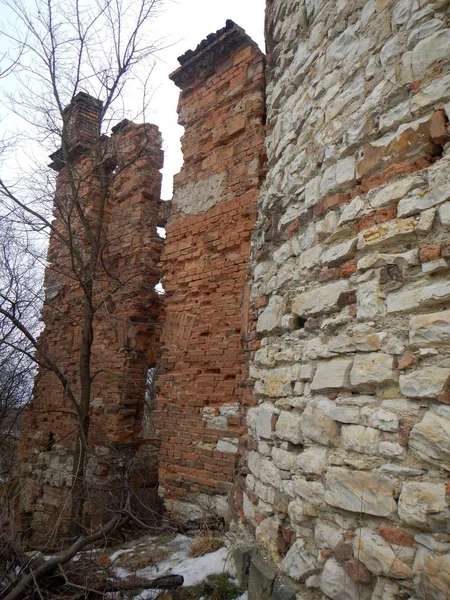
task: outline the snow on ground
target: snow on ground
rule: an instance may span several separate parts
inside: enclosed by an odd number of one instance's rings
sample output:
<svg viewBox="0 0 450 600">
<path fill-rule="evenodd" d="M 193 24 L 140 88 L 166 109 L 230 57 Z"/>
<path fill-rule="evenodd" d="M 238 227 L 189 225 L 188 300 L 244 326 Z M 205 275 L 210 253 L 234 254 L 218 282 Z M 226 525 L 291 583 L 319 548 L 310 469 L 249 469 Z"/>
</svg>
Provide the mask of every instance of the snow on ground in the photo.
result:
<svg viewBox="0 0 450 600">
<path fill-rule="evenodd" d="M 183 575 L 185 587 L 199 584 L 209 576 L 228 572 L 232 579 L 235 575 L 235 570 L 229 555 L 229 549 L 225 547 L 199 557 L 189 557 L 189 550 L 193 540 L 186 536 L 179 534 L 165 539 L 151 537 L 125 549 L 119 549 L 112 553 L 109 558 L 115 576 L 120 579 L 127 579 L 133 576 L 149 580 L 159 577 L 172 574 Z M 154 592 L 146 590 L 136 596 L 134 600 L 149 600 L 154 597 Z M 240 596 L 235 600 L 247 600 L 247 592 Z"/>
<path fill-rule="evenodd" d="M 168 557 L 156 565 L 140 569 L 136 571 L 136 576 L 149 579 L 164 575 L 171 574 L 184 575 L 184 586 L 193 586 L 203 581 L 210 575 L 222 573 L 229 570 L 229 565 L 227 565 L 228 551 L 226 547 L 220 549 L 216 551 L 197 558 L 193 558 L 188 556 L 189 549 L 192 542 L 191 538 L 181 535 L 177 535 L 174 539 L 164 546 L 159 546 L 160 550 L 165 549 L 169 551 Z"/>
</svg>

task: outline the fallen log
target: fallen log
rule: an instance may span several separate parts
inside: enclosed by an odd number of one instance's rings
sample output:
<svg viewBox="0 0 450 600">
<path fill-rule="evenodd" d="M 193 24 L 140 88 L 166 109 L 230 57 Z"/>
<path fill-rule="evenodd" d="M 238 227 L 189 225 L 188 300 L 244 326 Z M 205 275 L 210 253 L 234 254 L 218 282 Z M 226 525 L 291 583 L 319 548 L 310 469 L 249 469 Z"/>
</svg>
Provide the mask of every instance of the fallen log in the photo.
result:
<svg viewBox="0 0 450 600">
<path fill-rule="evenodd" d="M 138 589 L 158 589 L 165 590 L 177 588 L 182 586 L 184 582 L 184 578 L 182 575 L 168 575 L 157 578 L 153 580 L 135 579 L 132 581 L 122 581 L 108 582 L 100 588 L 100 587 L 95 591 L 101 591 L 106 593 L 111 592 L 117 592 Z"/>
<path fill-rule="evenodd" d="M 103 539 L 114 531 L 123 519 L 119 516 L 115 516 L 103 527 L 97 531 L 87 536 L 81 536 L 67 549 L 58 554 L 38 567 L 33 569 L 19 581 L 7 595 L 0 594 L 0 600 L 21 600 L 27 594 L 30 589 L 36 589 L 40 580 L 46 576 L 51 574 L 62 565 L 67 564 L 75 555 L 86 547 L 94 543 Z"/>
</svg>

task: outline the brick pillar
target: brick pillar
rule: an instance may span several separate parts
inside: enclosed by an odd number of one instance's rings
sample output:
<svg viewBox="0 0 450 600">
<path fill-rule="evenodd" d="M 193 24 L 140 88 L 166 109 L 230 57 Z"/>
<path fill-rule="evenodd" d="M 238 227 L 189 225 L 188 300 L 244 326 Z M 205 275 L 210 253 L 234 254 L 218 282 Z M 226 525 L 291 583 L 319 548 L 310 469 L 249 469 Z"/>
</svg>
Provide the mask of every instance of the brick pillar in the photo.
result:
<svg viewBox="0 0 450 600">
<path fill-rule="evenodd" d="M 94 276 L 94 304 L 97 308 L 94 323 L 92 354 L 93 388 L 91 398 L 88 471 L 87 478 L 91 488 L 86 507 L 91 526 L 102 519 L 106 510 L 114 509 L 114 495 L 107 485 L 117 473 L 117 465 L 125 464 L 139 446 L 147 367 L 154 365 L 159 335 L 159 317 L 161 299 L 154 289 L 161 276 L 159 264 L 163 241 L 156 232 L 159 223 L 161 172 L 163 158 L 160 133 L 155 125 L 138 125 L 125 121 L 114 128 L 111 138 L 98 136 L 98 119 L 101 103 L 85 94 L 78 94 L 66 111 L 71 114 L 68 124 L 69 166 L 62 159 L 63 153 L 59 151 L 52 155 L 52 167 L 58 171 L 56 190 L 54 230 L 67 234 L 68 206 L 71 200 L 68 172 L 69 167 L 80 176 L 80 198 L 87 219 L 95 224 L 99 209 L 99 178 L 95 161 L 100 157 L 107 165 L 108 191 L 102 227 L 102 258 Z M 19 511 L 34 534 L 53 526 L 64 530 L 64 516 L 60 507 L 70 506 L 73 458 L 78 422 L 72 406 L 56 376 L 44 367 L 40 367 L 35 382 L 33 400 L 26 413 L 16 461 L 16 471 L 23 483 Z M 42 311 L 45 327 L 39 343 L 64 373 L 77 398 L 80 392 L 78 363 L 80 348 L 83 295 L 79 281 L 74 275 L 66 246 L 54 232 L 50 238 L 45 279 L 46 296 Z M 89 251 L 88 241 L 76 218 L 71 221 L 78 249 L 83 253 Z"/>
<path fill-rule="evenodd" d="M 181 517 L 194 518 L 210 513 L 226 514 L 227 496 L 232 490 L 241 431 L 241 412 L 247 371 L 242 342 L 246 320 L 243 314 L 247 265 L 250 252 L 250 240 L 255 222 L 264 135 L 264 57 L 254 42 L 234 22 L 228 21 L 225 28 L 210 36 L 196 48 L 179 59 L 181 67 L 170 76 L 181 90 L 179 105 L 179 122 L 186 129 L 182 141 L 184 164 L 180 173 L 176 176 L 172 210 L 167 226 L 167 236 L 163 258 L 164 284 L 167 295 L 156 414 L 156 422 L 162 436 L 159 473 L 161 492 L 169 512 Z"/>
</svg>

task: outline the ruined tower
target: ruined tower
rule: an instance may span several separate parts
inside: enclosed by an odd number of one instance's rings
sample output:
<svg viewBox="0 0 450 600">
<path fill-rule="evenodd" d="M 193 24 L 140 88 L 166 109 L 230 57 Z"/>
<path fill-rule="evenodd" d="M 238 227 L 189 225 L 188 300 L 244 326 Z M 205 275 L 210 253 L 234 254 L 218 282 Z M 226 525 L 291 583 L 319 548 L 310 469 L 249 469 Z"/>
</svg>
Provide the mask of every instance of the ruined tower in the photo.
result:
<svg viewBox="0 0 450 600">
<path fill-rule="evenodd" d="M 153 289 L 160 279 L 159 260 L 163 241 L 158 235 L 162 157 L 160 133 L 154 125 L 136 125 L 125 120 L 114 128 L 111 137 L 101 136 L 98 128 L 102 103 L 84 93 L 79 93 L 65 111 L 65 126 L 61 149 L 52 156 L 52 166 L 57 172 L 54 212 L 45 279 L 45 299 L 42 314 L 45 327 L 40 337 L 39 371 L 36 378 L 32 403 L 27 410 L 17 455 L 17 465 L 25 484 L 20 498 L 24 527 L 36 532 L 51 523 L 62 525 L 70 511 L 70 489 L 73 484 L 74 456 L 80 418 L 75 405 L 80 399 L 81 352 L 86 292 L 82 289 L 92 284 L 93 336 L 91 355 L 92 385 L 89 414 L 88 456 L 86 474 L 86 509 L 92 524 L 114 505 L 114 494 L 108 486 L 118 465 L 124 465 L 140 446 L 141 424 L 148 366 L 154 366 L 159 333 L 160 296 Z M 87 273 L 96 227 L 99 227 L 99 257 L 92 271 Z M 56 365 L 57 371 L 47 367 L 51 363 Z M 73 392 L 72 400 L 66 388 Z"/>
<path fill-rule="evenodd" d="M 162 261 L 166 297 L 155 421 L 161 435 L 161 449 L 159 467 L 160 490 L 168 511 L 178 516 L 190 518 L 212 513 L 226 514 L 227 498 L 232 489 L 239 453 L 239 439 L 246 395 L 247 367 L 242 342 L 247 333 L 247 299 L 246 280 L 251 237 L 255 221 L 264 136 L 264 57 L 256 45 L 241 28 L 229 20 L 225 28 L 208 37 L 193 51 L 189 51 L 179 59 L 181 66 L 170 77 L 181 90 L 179 105 L 179 122 L 186 129 L 182 138 L 184 161 L 182 170 L 175 178 L 174 194 Z"/>
</svg>

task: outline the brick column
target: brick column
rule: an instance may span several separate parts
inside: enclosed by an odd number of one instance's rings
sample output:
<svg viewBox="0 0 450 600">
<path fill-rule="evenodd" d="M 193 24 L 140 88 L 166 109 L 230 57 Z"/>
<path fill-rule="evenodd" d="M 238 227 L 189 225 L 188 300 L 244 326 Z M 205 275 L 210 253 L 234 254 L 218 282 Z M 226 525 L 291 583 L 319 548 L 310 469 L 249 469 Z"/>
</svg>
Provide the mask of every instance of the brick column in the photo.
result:
<svg viewBox="0 0 450 600">
<path fill-rule="evenodd" d="M 264 57 L 254 42 L 234 22 L 228 21 L 225 28 L 210 36 L 196 48 L 179 59 L 181 67 L 170 76 L 181 90 L 179 105 L 179 122 L 186 129 L 182 141 L 184 164 L 176 179 L 163 259 L 164 286 L 167 293 L 156 419 L 162 438 L 159 473 L 161 492 L 169 512 L 184 518 L 195 518 L 210 513 L 226 514 L 227 496 L 232 490 L 241 431 L 241 409 L 247 375 L 246 360 L 242 345 L 246 319 L 243 312 L 247 266 L 250 253 L 250 239 L 255 223 L 264 136 Z"/>
</svg>

